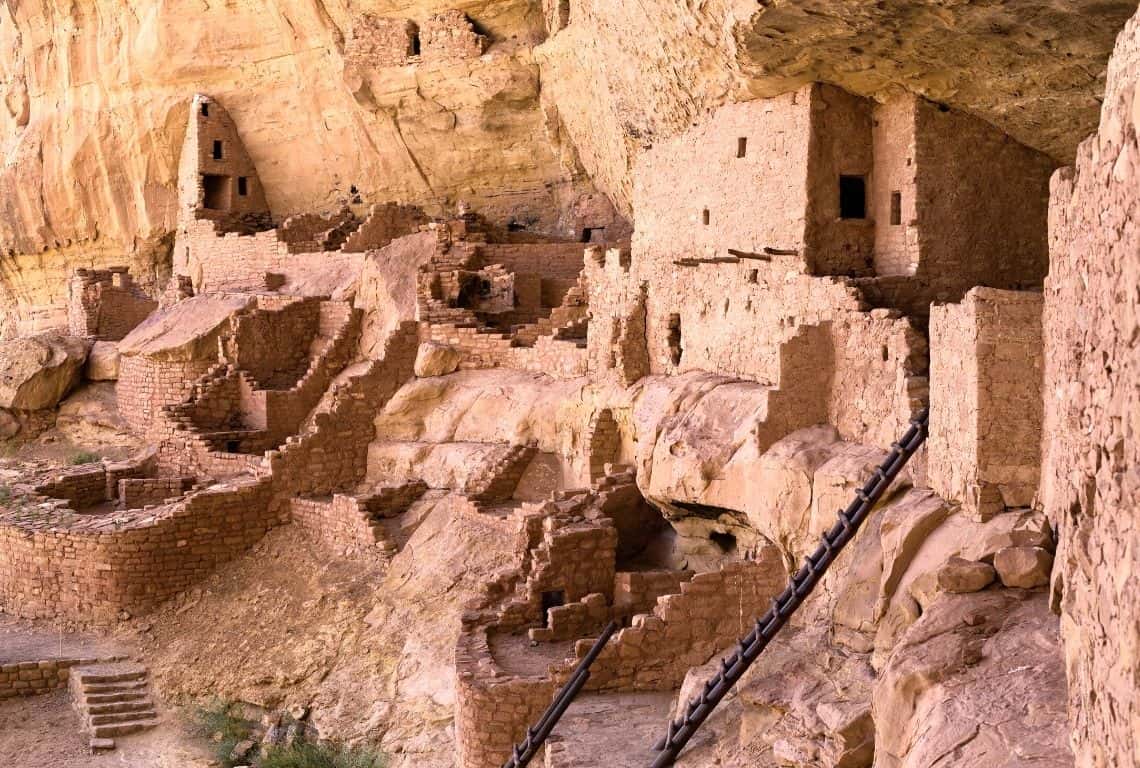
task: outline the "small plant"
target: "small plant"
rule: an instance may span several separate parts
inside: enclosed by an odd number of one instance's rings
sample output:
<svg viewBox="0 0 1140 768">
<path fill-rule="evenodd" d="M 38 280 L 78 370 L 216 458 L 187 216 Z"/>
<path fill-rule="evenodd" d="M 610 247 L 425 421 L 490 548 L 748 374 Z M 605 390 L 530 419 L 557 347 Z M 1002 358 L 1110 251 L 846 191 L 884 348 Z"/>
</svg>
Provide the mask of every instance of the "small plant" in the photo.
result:
<svg viewBox="0 0 1140 768">
<path fill-rule="evenodd" d="M 69 461 L 70 465 L 75 466 L 84 465 L 94 463 L 101 461 L 101 457 L 95 453 L 86 451 L 82 451 L 73 455 Z"/>
<path fill-rule="evenodd" d="M 235 746 L 253 736 L 256 723 L 241 716 L 235 704 L 219 699 L 215 699 L 196 710 L 194 717 L 196 733 L 210 741 L 214 755 L 223 768 L 232 768 L 239 763 L 232 756 Z"/>
<path fill-rule="evenodd" d="M 387 758 L 381 753 L 365 748 L 356 748 L 323 743 L 316 743 L 299 741 L 290 746 L 274 747 L 269 749 L 265 756 L 256 762 L 257 768 L 385 768 L 388 764 Z"/>
</svg>

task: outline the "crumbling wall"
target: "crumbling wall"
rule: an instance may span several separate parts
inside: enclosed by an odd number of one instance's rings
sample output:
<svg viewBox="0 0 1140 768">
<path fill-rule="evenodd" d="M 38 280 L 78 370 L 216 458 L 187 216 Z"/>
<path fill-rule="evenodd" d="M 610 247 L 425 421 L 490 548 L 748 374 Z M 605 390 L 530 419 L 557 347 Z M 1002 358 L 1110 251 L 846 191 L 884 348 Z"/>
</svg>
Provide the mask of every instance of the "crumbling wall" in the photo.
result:
<svg viewBox="0 0 1140 768">
<path fill-rule="evenodd" d="M 177 404 L 186 398 L 195 382 L 217 365 L 217 358 L 181 360 L 169 360 L 141 355 L 123 355 L 120 360 L 119 377 L 116 383 L 116 394 L 120 413 L 133 433 L 146 436 L 159 416 L 162 406 Z"/>
<path fill-rule="evenodd" d="M 417 54 L 417 27 L 411 20 L 381 17 L 373 14 L 365 13 L 354 18 L 349 36 L 345 44 L 345 66 L 364 68 L 403 66 L 410 57 Z"/>
<path fill-rule="evenodd" d="M 1135 764 L 1140 757 L 1140 695 L 1134 682 L 1140 673 L 1140 590 L 1136 589 L 1140 563 L 1140 365 L 1136 344 L 1140 331 L 1140 151 L 1140 19 L 1134 18 L 1120 35 L 1110 67 L 1099 132 L 1080 145 L 1075 168 L 1062 169 L 1053 177 L 1049 224 L 1050 266 L 1044 297 L 1045 376 L 1042 499 L 1059 537 L 1053 581 L 1059 594 L 1073 731 L 1071 740 L 1078 765 L 1103 767 Z"/>
<path fill-rule="evenodd" d="M 451 9 L 442 13 L 431 16 L 420 26 L 420 41 L 422 58 L 426 62 L 453 62 L 480 57 L 488 45 L 487 37 L 477 33 L 472 23 L 461 10 Z"/>
<path fill-rule="evenodd" d="M 931 423 L 929 447 L 929 479 L 932 488 L 944 498 L 961 502 L 967 511 L 986 518 L 1006 507 L 1029 506 L 1036 495 L 1041 457 L 1043 344 L 1041 333 L 1042 295 L 1035 293 L 973 288 L 959 305 L 935 305 L 931 313 Z"/>
<path fill-rule="evenodd" d="M 158 303 L 147 296 L 133 281 L 126 267 L 112 267 L 106 270 L 77 269 L 69 282 L 68 311 L 68 325 L 72 335 L 93 337 L 99 340 L 117 341 L 123 338 L 157 308 Z"/>
</svg>

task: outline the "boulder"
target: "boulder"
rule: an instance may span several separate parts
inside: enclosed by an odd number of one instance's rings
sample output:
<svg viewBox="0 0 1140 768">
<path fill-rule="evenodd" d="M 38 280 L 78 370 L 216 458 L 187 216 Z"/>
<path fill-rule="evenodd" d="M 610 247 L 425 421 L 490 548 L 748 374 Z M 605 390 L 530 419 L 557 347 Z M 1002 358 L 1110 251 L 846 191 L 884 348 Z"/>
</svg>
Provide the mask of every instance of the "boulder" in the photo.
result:
<svg viewBox="0 0 1140 768">
<path fill-rule="evenodd" d="M 118 346 L 115 342 L 103 341 L 96 341 L 93 346 L 88 357 L 85 372 L 86 378 L 91 381 L 115 381 L 118 377 L 120 355 L 118 350 Z"/>
<path fill-rule="evenodd" d="M 16 410 L 38 410 L 54 408 L 80 380 L 80 375 L 91 343 L 81 338 L 55 333 L 46 333 L 31 337 L 16 339 L 0 343 L 0 407 Z"/>
<path fill-rule="evenodd" d="M 419 348 L 414 366 L 414 371 L 417 377 L 429 377 L 446 375 L 457 370 L 463 356 L 461 352 L 447 345 L 435 342 L 424 342 Z"/>
<path fill-rule="evenodd" d="M 959 557 L 953 557 L 938 571 L 937 582 L 939 588 L 946 592 L 953 593 L 966 593 L 977 592 L 989 586 L 996 578 L 995 568 L 987 563 L 972 561 Z"/>
<path fill-rule="evenodd" d="M 1049 584 L 1054 557 L 1046 550 L 1040 547 L 1022 547 L 1008 547 L 998 551 L 994 557 L 994 566 L 1003 584 L 1008 587 L 1028 589 Z"/>
</svg>

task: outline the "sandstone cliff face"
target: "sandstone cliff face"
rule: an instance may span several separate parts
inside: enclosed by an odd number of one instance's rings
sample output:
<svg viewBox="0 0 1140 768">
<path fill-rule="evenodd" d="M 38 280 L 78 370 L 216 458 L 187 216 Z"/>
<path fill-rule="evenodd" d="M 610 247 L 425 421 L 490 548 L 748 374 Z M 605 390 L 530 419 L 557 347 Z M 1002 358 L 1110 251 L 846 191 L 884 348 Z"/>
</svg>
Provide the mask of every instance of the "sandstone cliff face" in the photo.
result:
<svg viewBox="0 0 1140 768">
<path fill-rule="evenodd" d="M 0 307 L 18 305 L 25 330 L 33 319 L 46 326 L 59 318 L 47 308 L 61 304 L 60 287 L 71 268 L 114 259 L 151 286 L 165 278 L 169 233 L 174 229 L 177 164 L 189 97 L 195 92 L 210 93 L 229 108 L 257 165 L 275 216 L 387 200 L 416 201 L 438 211 L 462 198 L 506 223 L 515 217 L 528 225 L 553 231 L 552 213 L 570 207 L 578 190 L 593 191 L 564 154 L 557 116 L 539 109 L 539 71 L 529 47 L 543 36 L 542 15 L 533 2 L 348 2 L 344 0 L 256 0 L 206 5 L 188 0 L 137 3 L 114 0 L 80 3 L 35 0 L 0 4 L 0 212 Z M 474 18 L 492 42 L 482 58 L 346 71 L 344 47 L 362 11 L 423 22 L 430 15 L 457 6 Z"/>
<path fill-rule="evenodd" d="M 169 234 L 174 228 L 176 163 L 189 95 L 207 92 L 225 104 L 239 125 L 277 215 L 392 199 L 446 209 L 462 197 L 498 220 L 553 231 L 581 194 L 594 190 L 587 174 L 628 213 L 632 163 L 644 148 L 675 133 L 713 105 L 780 92 L 813 79 L 830 80 L 856 92 L 882 98 L 903 86 L 988 119 L 1020 140 L 1064 159 L 1092 128 L 1111 38 L 1134 7 L 1129 2 L 1075 2 L 1059 7 L 1022 2 L 993 7 L 948 2 L 883 4 L 798 0 L 757 4 L 743 0 L 701 3 L 525 0 L 244 0 L 223 4 L 175 0 L 96 0 L 79 4 L 49 0 L 0 2 L 0 307 L 6 309 L 0 335 L 59 324 L 62 280 L 74 267 L 125 263 L 145 286 L 161 285 L 168 275 Z M 450 7 L 466 12 L 490 44 L 480 58 L 380 67 L 347 66 L 346 47 L 363 12 L 422 23 Z"/>
<path fill-rule="evenodd" d="M 1044 321 L 1046 345 L 1043 500 L 1059 531 L 1059 548 L 1054 577 L 1062 608 L 1062 629 L 1069 675 L 1074 747 L 1080 765 L 1113 766 L 1140 762 L 1140 699 L 1135 682 L 1140 671 L 1140 581 L 1140 445 L 1140 360 L 1136 346 L 1140 333 L 1140 227 L 1140 20 L 1133 20 L 1121 35 L 1109 72 L 1109 83 L 1099 132 L 1081 145 L 1075 169 L 1061 170 L 1054 179 L 1051 218 L 1051 271 L 1047 282 Z"/>
</svg>

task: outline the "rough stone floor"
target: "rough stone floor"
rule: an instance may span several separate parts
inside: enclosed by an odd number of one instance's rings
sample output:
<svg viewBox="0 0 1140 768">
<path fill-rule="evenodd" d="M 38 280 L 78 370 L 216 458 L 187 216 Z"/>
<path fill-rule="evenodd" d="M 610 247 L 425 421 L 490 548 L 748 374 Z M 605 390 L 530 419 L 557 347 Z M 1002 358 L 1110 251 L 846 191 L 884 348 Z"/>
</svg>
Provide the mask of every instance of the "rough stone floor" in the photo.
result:
<svg viewBox="0 0 1140 768">
<path fill-rule="evenodd" d="M 578 696 L 549 737 L 545 768 L 644 768 L 652 762 L 652 746 L 660 737 L 670 715 L 674 694 L 670 692 L 591 693 Z"/>
</svg>

